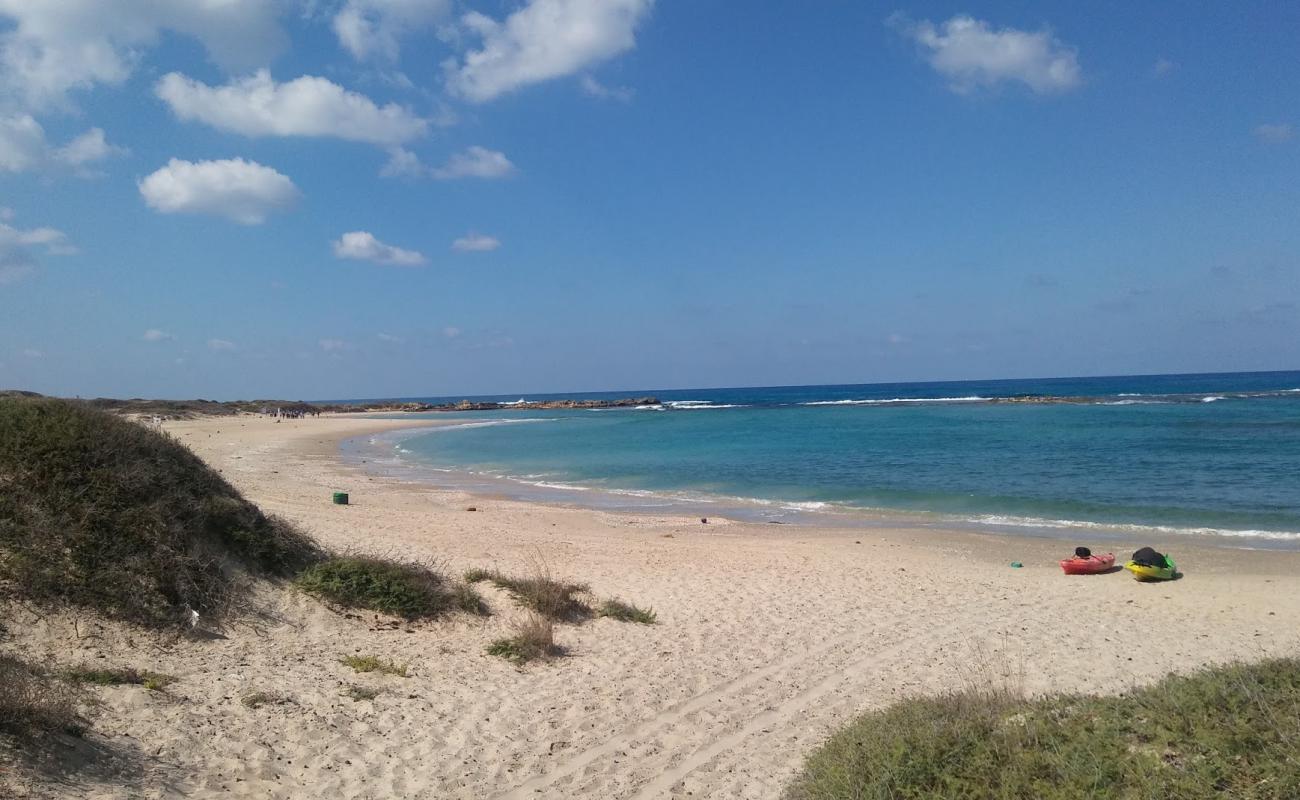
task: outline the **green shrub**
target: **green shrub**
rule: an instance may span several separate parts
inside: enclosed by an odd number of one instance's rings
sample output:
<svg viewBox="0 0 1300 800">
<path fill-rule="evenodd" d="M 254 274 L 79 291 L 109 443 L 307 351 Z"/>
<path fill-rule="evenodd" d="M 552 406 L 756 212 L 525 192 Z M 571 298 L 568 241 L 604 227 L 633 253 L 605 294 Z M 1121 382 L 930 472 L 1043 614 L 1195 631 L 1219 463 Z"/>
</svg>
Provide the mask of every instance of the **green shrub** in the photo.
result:
<svg viewBox="0 0 1300 800">
<path fill-rule="evenodd" d="M 282 521 L 267 517 L 187 448 L 162 433 L 68 400 L 0 397 L 0 587 L 20 599 L 44 605 L 70 605 L 92 609 L 105 615 L 156 628 L 186 624 L 191 609 L 212 620 L 235 610 L 240 598 L 231 567 L 269 576 L 289 576 L 320 556 L 315 542 Z"/>
<path fill-rule="evenodd" d="M 598 616 L 611 618 L 619 621 L 646 624 L 655 624 L 658 618 L 653 609 L 642 609 L 632 604 L 626 603 L 616 599 L 610 599 L 603 602 L 596 611 Z"/>
<path fill-rule="evenodd" d="M 66 670 L 62 676 L 67 680 L 74 683 L 86 683 L 103 686 L 128 685 L 138 685 L 153 691 L 161 691 L 176 680 L 173 676 L 130 668 L 92 668 L 83 666 Z"/>
<path fill-rule="evenodd" d="M 344 607 L 367 609 L 410 620 L 431 618 L 455 610 L 482 614 L 486 608 L 477 594 L 465 588 L 452 585 L 439 573 L 427 565 L 366 556 L 342 556 L 328 559 L 310 566 L 299 575 L 295 582 L 302 590 Z"/>
<path fill-rule="evenodd" d="M 340 659 L 341 663 L 360 673 L 376 672 L 403 677 L 407 676 L 409 668 L 405 665 L 399 665 L 390 661 L 386 661 L 375 656 L 361 656 L 353 655 Z"/>
<path fill-rule="evenodd" d="M 1090 797 L 1143 798 L 1246 798 L 1280 800 L 1300 797 L 1300 658 L 1203 670 L 1188 677 L 1173 677 L 1117 697 L 1059 696 L 1027 701 L 999 693 L 967 692 L 940 697 L 909 700 L 859 718 L 812 754 L 786 796 L 790 800 L 898 798 L 1040 798 L 1047 800 Z"/>
</svg>

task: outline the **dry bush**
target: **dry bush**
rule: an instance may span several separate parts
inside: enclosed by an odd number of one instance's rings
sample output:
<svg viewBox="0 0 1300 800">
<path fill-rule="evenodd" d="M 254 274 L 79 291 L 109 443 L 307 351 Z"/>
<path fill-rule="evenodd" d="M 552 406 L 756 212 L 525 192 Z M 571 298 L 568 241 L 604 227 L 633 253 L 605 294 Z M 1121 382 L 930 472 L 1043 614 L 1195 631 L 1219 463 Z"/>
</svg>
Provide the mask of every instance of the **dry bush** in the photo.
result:
<svg viewBox="0 0 1300 800">
<path fill-rule="evenodd" d="M 512 636 L 495 641 L 487 648 L 490 654 L 499 656 L 518 664 L 523 664 L 530 661 L 554 658 L 563 654 L 563 649 L 554 642 L 555 624 L 553 620 L 538 613 L 529 613 L 515 621 Z"/>
<path fill-rule="evenodd" d="M 77 714 L 77 705 L 81 696 L 75 687 L 10 656 L 0 655 L 0 733 L 7 734 L 23 741 L 51 732 L 79 733 L 81 729 L 81 721 Z"/>
<path fill-rule="evenodd" d="M 508 576 L 498 571 L 478 569 L 468 571 L 464 578 L 469 582 L 488 581 L 510 593 L 519 603 L 541 615 L 557 621 L 577 622 L 590 618 L 593 614 L 591 607 L 574 595 L 588 592 L 588 586 L 584 584 L 563 582 L 554 578 L 548 565 L 539 559 L 534 564 L 530 574 L 526 577 Z"/>
</svg>

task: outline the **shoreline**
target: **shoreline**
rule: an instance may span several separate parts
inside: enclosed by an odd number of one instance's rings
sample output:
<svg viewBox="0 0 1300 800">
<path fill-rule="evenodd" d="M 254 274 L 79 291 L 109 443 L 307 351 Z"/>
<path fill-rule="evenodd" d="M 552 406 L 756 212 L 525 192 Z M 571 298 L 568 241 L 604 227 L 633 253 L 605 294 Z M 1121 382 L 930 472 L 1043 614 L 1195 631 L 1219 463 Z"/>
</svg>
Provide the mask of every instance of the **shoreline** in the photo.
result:
<svg viewBox="0 0 1300 800">
<path fill-rule="evenodd" d="M 960 533 L 1069 542 L 1086 539 L 1129 551 L 1153 543 L 1177 550 L 1186 546 L 1288 552 L 1300 552 L 1300 531 L 1236 530 L 1135 523 L 1114 523 L 987 513 L 967 517 L 940 511 L 858 507 L 834 502 L 800 501 L 694 493 L 687 490 L 610 489 L 567 482 L 535 482 L 512 476 L 473 472 L 452 466 L 446 467 L 393 455 L 390 449 L 403 439 L 441 428 L 519 423 L 525 420 L 433 419 L 399 420 L 388 417 L 369 417 L 378 421 L 409 423 L 334 438 L 342 462 L 374 476 L 419 483 L 445 491 L 461 491 L 477 497 L 620 514 L 675 514 L 690 517 L 722 518 L 738 523 L 838 529 L 861 532 L 910 530 L 921 536 L 933 533 Z"/>
<path fill-rule="evenodd" d="M 778 798 L 809 752 L 856 715 L 909 696 L 938 694 L 989 680 L 1012 681 L 1031 694 L 1060 691 L 1107 694 L 1210 664 L 1300 653 L 1300 554 L 1185 546 L 1175 551 L 1183 580 L 1142 585 L 1125 574 L 1065 578 L 1056 563 L 1066 549 L 1060 541 L 955 531 L 855 530 L 694 519 L 672 514 L 629 515 L 481 497 L 365 473 L 340 461 L 340 439 L 429 422 L 325 417 L 283 422 L 242 417 L 170 422 L 163 426 L 264 510 L 291 520 L 330 549 L 422 560 L 453 576 L 478 567 L 524 575 L 543 562 L 557 579 L 589 584 L 593 599 L 617 598 L 657 612 L 657 625 L 634 625 L 603 618 L 559 626 L 556 636 L 568 653 L 556 661 L 519 668 L 485 652 L 521 612 L 506 592 L 479 584 L 492 616 L 393 626 L 369 614 L 338 614 L 291 590 L 267 588 L 270 615 L 211 640 L 184 640 L 152 649 L 113 629 L 38 619 L 11 627 L 17 652 L 52 665 L 87 661 L 163 672 L 178 678 L 162 696 L 132 686 L 99 690 L 103 706 L 92 725 L 94 743 L 124 751 L 148 742 L 148 789 L 107 779 L 68 796 L 227 798 L 360 797 L 649 800 L 668 797 Z M 357 675 L 338 661 L 344 655 L 374 655 L 409 666 L 408 677 Z M 239 702 L 249 692 L 269 692 L 285 701 L 253 709 Z M 373 700 L 353 701 L 341 693 L 357 683 L 380 691 Z M 331 491 L 349 491 L 351 505 L 332 505 Z"/>
</svg>

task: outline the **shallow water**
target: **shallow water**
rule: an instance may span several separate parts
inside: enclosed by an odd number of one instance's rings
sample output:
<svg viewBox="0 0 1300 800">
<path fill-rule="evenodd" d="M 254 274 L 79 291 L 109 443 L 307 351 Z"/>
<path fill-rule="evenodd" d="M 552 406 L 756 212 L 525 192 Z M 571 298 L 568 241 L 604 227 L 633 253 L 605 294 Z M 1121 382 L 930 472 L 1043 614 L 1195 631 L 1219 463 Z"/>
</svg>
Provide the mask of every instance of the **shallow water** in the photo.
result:
<svg viewBox="0 0 1300 800">
<path fill-rule="evenodd" d="M 1115 536 L 1146 532 L 1187 533 L 1230 538 L 1238 545 L 1300 546 L 1300 372 L 610 393 L 591 398 L 654 394 L 664 403 L 636 409 L 560 411 L 508 411 L 430 415 L 464 425 L 373 440 L 390 467 L 443 482 L 478 481 L 476 489 L 609 508 L 734 512 L 757 519 L 797 522 L 815 514 L 862 520 L 892 513 L 920 525 L 957 522 L 1009 532 L 1089 529 Z"/>
</svg>

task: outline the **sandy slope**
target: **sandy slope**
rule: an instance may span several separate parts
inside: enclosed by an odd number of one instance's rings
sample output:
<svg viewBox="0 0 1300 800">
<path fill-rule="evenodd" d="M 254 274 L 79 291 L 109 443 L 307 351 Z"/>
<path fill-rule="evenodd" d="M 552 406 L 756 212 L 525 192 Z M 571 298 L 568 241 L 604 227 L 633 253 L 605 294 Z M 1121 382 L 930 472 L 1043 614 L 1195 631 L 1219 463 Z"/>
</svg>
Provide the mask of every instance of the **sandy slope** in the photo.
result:
<svg viewBox="0 0 1300 800">
<path fill-rule="evenodd" d="M 162 646 L 81 621 L 74 631 L 64 619 L 20 625 L 18 646 L 39 657 L 146 667 L 180 677 L 165 695 L 134 688 L 107 689 L 90 744 L 110 755 L 59 787 L 64 796 L 538 798 L 775 797 L 810 748 L 853 714 L 910 693 L 933 692 L 1003 673 L 1033 689 L 1112 690 L 1212 661 L 1300 651 L 1300 555 L 1173 547 L 1187 578 L 1174 584 L 1138 585 L 1124 574 L 1066 579 L 1055 565 L 1060 542 L 941 533 L 822 530 L 604 514 L 457 495 L 361 474 L 337 462 L 338 439 L 406 423 L 325 417 L 282 424 L 248 417 L 172 423 L 169 428 L 267 510 L 291 518 L 331 546 L 439 559 L 452 571 L 487 565 L 520 572 L 541 557 L 560 576 L 591 583 L 593 593 L 655 607 L 661 623 L 651 627 L 600 620 L 563 628 L 560 638 L 571 654 L 558 662 L 518 669 L 483 652 L 516 611 L 504 593 L 485 588 L 494 617 L 408 626 L 338 616 L 291 592 L 268 592 L 272 617 L 228 631 L 228 638 Z M 336 660 L 350 653 L 376 654 L 412 665 L 409 678 L 356 675 Z M 279 694 L 285 701 L 252 710 L 239 701 L 253 690 Z M 353 701 L 340 694 L 350 683 L 383 689 L 374 701 Z M 351 491 L 353 506 L 332 506 L 329 491 Z M 1140 619 L 1164 620 L 1155 639 Z"/>
</svg>

